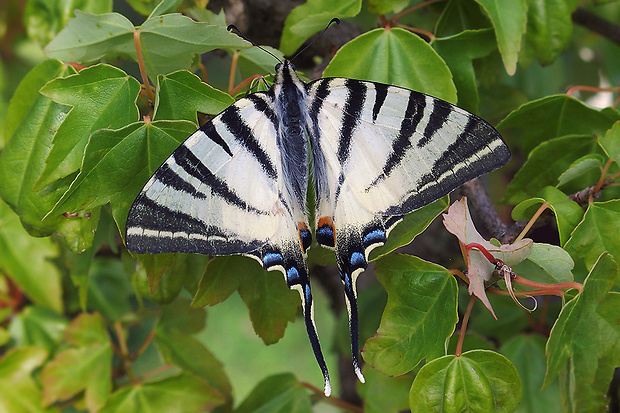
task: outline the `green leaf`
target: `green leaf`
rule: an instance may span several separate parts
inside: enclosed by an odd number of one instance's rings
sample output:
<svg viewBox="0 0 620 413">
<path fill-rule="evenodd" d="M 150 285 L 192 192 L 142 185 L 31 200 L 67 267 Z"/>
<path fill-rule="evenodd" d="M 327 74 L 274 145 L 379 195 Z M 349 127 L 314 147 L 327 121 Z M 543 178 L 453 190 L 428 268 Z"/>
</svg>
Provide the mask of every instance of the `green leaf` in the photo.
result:
<svg viewBox="0 0 620 413">
<path fill-rule="evenodd" d="M 149 78 L 155 79 L 157 74 L 163 74 L 190 67 L 194 55 L 208 52 L 217 48 L 239 48 L 250 47 L 249 43 L 222 27 L 194 21 L 187 17 L 179 14 L 167 14 L 148 18 L 139 29 L 143 57 Z M 70 20 L 65 28 L 45 48 L 46 55 L 64 61 L 84 63 L 96 61 L 105 57 L 110 58 L 121 56 L 137 61 L 134 40 L 134 26 L 128 19 L 117 13 L 94 15 L 76 11 L 76 18 Z"/>
<path fill-rule="evenodd" d="M 356 16 L 361 10 L 362 0 L 346 0 L 337 2 L 328 0 L 309 0 L 309 1 L 294 8 L 288 16 L 287 16 L 281 38 L 280 49 L 285 55 L 292 55 L 309 37 L 325 28 L 332 18 L 343 18 Z"/>
<path fill-rule="evenodd" d="M 603 149 L 609 158 L 613 158 L 618 166 L 620 166 L 620 121 L 617 121 L 605 134 L 598 139 L 599 144 Z"/>
<path fill-rule="evenodd" d="M 137 122 L 117 130 L 102 129 L 92 134 L 85 149 L 81 171 L 50 214 L 71 213 L 97 207 L 110 202 L 113 215 L 120 232 L 124 235 L 125 222 L 131 204 L 150 177 L 166 158 L 190 135 L 195 131 L 195 125 L 187 121 L 158 121 L 150 123 Z"/>
<path fill-rule="evenodd" d="M 555 185 L 560 177 L 576 160 L 597 149 L 596 140 L 590 135 L 570 135 L 552 139 L 542 143 L 531 151 L 525 163 L 507 186 L 502 202 L 514 205 L 538 195 L 545 187 Z"/>
<path fill-rule="evenodd" d="M 223 398 L 203 380 L 188 373 L 178 375 L 159 380 L 122 388 L 113 393 L 99 413 L 151 412 L 199 413 L 212 410 L 223 403 Z"/>
<path fill-rule="evenodd" d="M 415 257 L 402 255 L 390 255 L 377 262 L 375 267 L 377 280 L 384 286 L 388 293 L 388 300 L 382 317 L 381 324 L 375 336 L 366 342 L 362 354 L 365 360 L 376 369 L 390 375 L 399 375 L 409 372 L 424 358 L 431 359 L 439 355 L 445 354 L 444 346 L 447 339 L 453 332 L 457 321 L 457 282 L 446 269 Z"/>
<path fill-rule="evenodd" d="M 390 13 L 399 13 L 412 2 L 409 0 L 369 0 L 368 11 L 373 14 L 382 15 Z"/>
<path fill-rule="evenodd" d="M 198 125 L 197 112 L 208 114 L 217 114 L 233 103 L 234 99 L 226 93 L 220 91 L 203 82 L 195 75 L 187 71 L 179 71 L 157 77 L 157 93 L 154 108 L 153 120 L 188 120 Z"/>
<path fill-rule="evenodd" d="M 452 103 L 457 102 L 456 89 L 452 80 L 452 75 L 446 64 L 432 47 L 418 36 L 406 30 L 398 28 L 386 29 L 374 29 L 359 36 L 340 48 L 323 73 L 325 77 L 345 77 L 391 84 L 428 94 Z"/>
<path fill-rule="evenodd" d="M 242 299 L 249 310 L 253 327 L 257 335 L 262 339 L 265 344 L 274 344 L 283 336 L 288 322 L 294 322 L 300 302 L 299 297 L 296 291 L 289 290 L 280 271 L 264 271 L 257 262 L 252 260 L 247 272 L 231 275 L 241 277 L 238 291 Z"/>
<path fill-rule="evenodd" d="M 155 342 L 159 350 L 161 355 L 166 362 L 173 364 L 185 371 L 190 372 L 205 380 L 207 383 L 222 400 L 226 400 L 227 404 L 232 405 L 232 388 L 224 369 L 224 367 L 206 347 L 195 338 L 176 329 L 161 329 L 156 329 Z"/>
<path fill-rule="evenodd" d="M 227 26 L 225 13 L 223 7 L 218 14 L 208 9 L 196 6 L 184 10 L 183 13 L 188 16 L 197 21 L 210 23 L 211 25 Z"/>
<path fill-rule="evenodd" d="M 574 263 L 570 255 L 563 249 L 555 245 L 540 243 L 533 243 L 531 252 L 526 259 L 513 268 L 515 272 L 521 276 L 530 280 L 542 283 L 565 283 L 573 281 L 572 271 L 574 267 Z"/>
<path fill-rule="evenodd" d="M 588 207 L 582 221 L 575 229 L 565 247 L 574 259 L 582 259 L 589 270 L 593 267 L 603 252 L 608 252 L 613 256 L 615 260 L 620 261 L 620 237 L 618 237 L 618 228 L 620 228 L 620 200 L 614 200 L 606 202 L 595 202 Z"/>
<path fill-rule="evenodd" d="M 363 374 L 366 380 L 364 384 L 358 383 L 358 390 L 363 400 L 365 413 L 378 413 L 407 411 L 408 407 L 409 392 L 414 378 L 407 375 L 396 377 L 392 377 L 384 374 L 374 369 L 367 365 L 363 366 Z"/>
<path fill-rule="evenodd" d="M 123 270 L 121 260 L 100 258 L 95 258 L 89 268 L 88 293 L 87 305 L 89 309 L 99 312 L 107 321 L 114 322 L 118 320 L 123 316 L 131 312 L 129 298 L 133 292 L 127 276 Z"/>
<path fill-rule="evenodd" d="M 449 195 L 438 200 L 411 213 L 406 215 L 403 219 L 390 233 L 387 242 L 382 246 L 373 250 L 369 255 L 369 262 L 377 260 L 400 247 L 408 244 L 412 242 L 414 238 L 425 230 L 439 214 L 446 210 L 449 205 Z M 332 256 L 333 251 L 329 250 Z"/>
<path fill-rule="evenodd" d="M 424 366 L 416 376 L 411 389 L 409 401 L 411 410 L 416 412 L 423 411 L 500 413 L 501 412 L 512 413 L 520 403 L 522 389 L 518 373 L 513 364 L 502 355 L 486 350 L 475 350 L 463 354 L 459 357 L 450 355 L 432 361 Z"/>
<path fill-rule="evenodd" d="M 138 261 L 142 264 L 134 276 L 133 281 L 134 289 L 139 296 L 144 296 L 161 305 L 171 303 L 179 294 L 183 287 L 186 277 L 190 276 L 188 272 L 187 261 L 188 254 L 164 253 L 162 254 L 148 254 L 138 255 Z"/>
<path fill-rule="evenodd" d="M 194 308 L 190 307 L 190 300 L 181 297 L 163 307 L 161 316 L 158 322 L 157 329 L 170 331 L 177 330 L 185 334 L 195 334 L 204 330 L 206 323 L 206 318 L 207 314 L 204 308 Z M 187 257 L 203 257 L 196 254 L 187 254 Z"/>
<path fill-rule="evenodd" d="M 74 16 L 74 10 L 78 9 L 82 11 L 98 14 L 108 13 L 112 11 L 112 0 L 61 0 L 57 1 L 37 0 L 29 0 L 25 5 L 23 20 L 28 36 L 43 46 L 50 42 L 62 28 L 64 28 L 70 18 Z"/>
<path fill-rule="evenodd" d="M 68 325 L 67 319 L 55 312 L 44 307 L 29 305 L 23 311 L 15 316 L 11 321 L 10 328 L 10 332 L 16 346 L 22 347 L 29 346 L 36 346 L 41 348 L 45 348 L 48 352 L 52 352 L 60 341 Z"/>
<path fill-rule="evenodd" d="M 239 288 L 241 281 L 241 275 L 247 272 L 251 266 L 251 262 L 247 259 L 237 256 L 227 256 L 215 257 L 210 260 L 201 279 L 196 293 L 192 302 L 192 307 L 196 308 L 208 305 L 211 306 L 224 301 L 234 292 Z"/>
<path fill-rule="evenodd" d="M 49 405 L 54 402 L 68 399 L 83 391 L 86 405 L 90 411 L 96 411 L 103 406 L 112 388 L 111 376 L 112 348 L 102 319 L 99 315 L 80 314 L 71 324 L 65 332 L 65 340 L 70 344 L 71 348 L 58 352 L 52 361 L 46 364 L 41 375 L 41 379 L 43 386 L 43 406 Z"/>
<path fill-rule="evenodd" d="M 182 2 L 182 0 L 161 0 L 153 9 L 151 13 L 149 14 L 149 18 L 151 18 L 162 15 L 172 13 L 177 9 Z"/>
<path fill-rule="evenodd" d="M 561 95 L 550 96 L 526 103 L 513 111 L 496 126 L 500 130 L 514 128 L 523 133 L 519 135 L 522 142 L 524 152 L 527 154 L 540 143 L 550 139 L 568 135 L 603 135 L 616 121 L 620 120 L 620 112 L 612 109 L 599 111 L 588 106 L 576 99 L 563 94 Z"/>
<path fill-rule="evenodd" d="M 512 76 L 515 72 L 521 43 L 522 36 L 526 31 L 527 11 L 528 5 L 526 0 L 476 0 L 482 7 L 489 17 L 495 30 L 498 45 L 507 73 Z"/>
<path fill-rule="evenodd" d="M 450 0 L 447 5 L 443 8 L 442 12 L 437 22 L 434 33 L 439 38 L 453 36 L 465 31 L 469 31 L 492 28 L 491 23 L 486 14 L 482 9 L 480 5 L 473 1 Z M 496 45 L 495 37 L 493 35 L 494 43 Z"/>
<path fill-rule="evenodd" d="M 139 83 L 123 71 L 112 66 L 102 64 L 93 67 L 85 68 L 77 74 L 49 82 L 41 89 L 41 93 L 57 103 L 73 106 L 54 135 L 52 148 L 45 162 L 45 167 L 34 189 L 39 190 L 55 181 L 65 177 L 79 170 L 84 154 L 85 147 L 92 132 L 104 128 L 113 129 L 122 127 L 138 120 L 139 113 L 135 101 L 140 90 Z"/>
<path fill-rule="evenodd" d="M 578 159 L 571 164 L 569 168 L 558 177 L 558 186 L 561 186 L 569 182 L 582 176 L 586 173 L 593 169 L 599 168 L 603 165 L 604 161 L 603 157 L 598 154 L 588 154 Z"/>
<path fill-rule="evenodd" d="M 36 347 L 20 347 L 7 352 L 0 361 L 0 395 L 0 412 L 15 413 L 48 413 L 59 412 L 54 408 L 46 408 L 41 406 L 41 392 L 37 384 L 32 376 L 33 371 L 44 362 L 48 354 L 44 349 Z"/>
<path fill-rule="evenodd" d="M 573 230 L 580 222 L 583 216 L 584 212 L 580 205 L 572 200 L 563 192 L 551 186 L 547 186 L 538 193 L 539 197 L 528 199 L 519 203 L 512 211 L 512 218 L 515 220 L 530 220 L 536 212 L 542 203 L 546 202 L 554 213 L 558 229 L 560 241 L 560 245 L 564 245 L 568 240 Z"/>
<path fill-rule="evenodd" d="M 244 78 L 257 74 L 271 73 L 274 69 L 274 58 L 257 47 L 252 47 L 240 51 L 238 58 L 238 66 Z M 279 50 L 266 46 L 260 46 L 263 48 L 283 60 L 285 58 Z"/>
<path fill-rule="evenodd" d="M 523 397 L 521 403 L 515 412 L 520 413 L 553 412 L 558 411 L 560 403 L 560 394 L 557 381 L 541 392 L 545 371 L 546 358 L 545 355 L 545 347 L 546 339 L 538 335 L 522 335 L 515 336 L 501 347 L 501 352 L 513 363 L 521 378 L 523 391 Z"/>
<path fill-rule="evenodd" d="M 44 167 L 44 162 L 49 152 L 53 135 L 68 111 L 68 107 L 55 103 L 37 92 L 47 81 L 75 72 L 72 68 L 64 66 L 56 60 L 46 60 L 37 66 L 26 75 L 18 87 L 7 112 L 11 117 L 7 123 L 7 131 L 13 131 L 12 137 L 0 155 L 0 195 L 20 217 L 23 225 L 32 236 L 47 236 L 55 232 L 62 223 L 68 219 L 64 217 L 57 217 L 42 224 L 42 219 L 58 200 L 68 187 L 70 181 L 60 182 L 41 193 L 35 192 L 33 188 Z"/>
<path fill-rule="evenodd" d="M 301 386 L 293 374 L 286 373 L 269 377 L 258 384 L 243 402 L 235 410 L 236 413 L 310 413 L 313 411 L 309 396 L 305 388 Z"/>
<path fill-rule="evenodd" d="M 607 403 L 606 395 L 615 367 L 620 365 L 620 293 L 610 291 L 618 275 L 618 267 L 611 255 L 604 253 L 599 258 L 585 281 L 583 291 L 564 306 L 551 332 L 546 349 L 548 357 L 544 386 L 550 384 L 559 373 L 563 372 L 571 384 L 569 394 L 564 395 L 567 411 L 576 412 L 604 411 Z"/>
<path fill-rule="evenodd" d="M 149 16 L 158 5 L 162 3 L 162 0 L 127 0 L 127 2 L 135 11 L 144 16 Z M 181 1 L 177 0 L 173 0 L 173 5 L 177 5 Z M 171 12 L 175 10 L 172 8 Z"/>
<path fill-rule="evenodd" d="M 203 53 L 220 48 L 245 48 L 250 47 L 250 43 L 230 32 L 224 27 L 201 22 L 196 22 L 189 18 L 180 14 L 169 14 L 150 18 L 139 28 L 143 54 L 148 75 L 154 80 L 158 74 L 166 74 L 177 70 L 188 69 L 192 63 L 194 55 Z"/>
<path fill-rule="evenodd" d="M 64 29 L 45 47 L 44 52 L 48 57 L 57 59 L 67 62 L 87 63 L 96 61 L 106 56 L 111 57 L 119 55 L 132 58 L 136 61 L 135 46 L 133 40 L 134 25 L 125 17 L 117 13 L 109 13 L 97 15 L 82 12 L 76 9 L 74 18 L 70 19 Z"/>
<path fill-rule="evenodd" d="M 283 335 L 288 322 L 293 322 L 299 305 L 298 293 L 288 289 L 279 271 L 264 271 L 257 262 L 246 257 L 234 256 L 217 257 L 209 261 L 192 304 L 193 308 L 208 305 L 214 305 L 227 299 L 237 289 L 240 295 L 250 312 L 250 318 L 256 334 L 267 344 L 272 344 L 278 341 Z"/>
<path fill-rule="evenodd" d="M 519 60 L 522 66 L 527 67 L 533 60 L 537 60 L 543 65 L 549 65 L 553 63 L 570 43 L 573 26 L 571 16 L 578 4 L 578 0 L 527 0 L 528 7 L 527 20 L 527 27 L 523 42 Z"/>
<path fill-rule="evenodd" d="M 432 46 L 447 64 L 454 78 L 454 83 L 458 91 L 458 105 L 463 108 L 473 112 L 477 112 L 479 103 L 478 86 L 476 80 L 476 75 L 474 69 L 473 60 L 484 57 L 488 55 L 495 50 L 496 45 L 493 33 L 490 29 L 484 29 L 482 30 L 468 30 L 452 36 L 443 38 L 438 38 L 433 41 Z"/>
<path fill-rule="evenodd" d="M 0 271 L 10 277 L 28 297 L 34 303 L 51 309 L 61 314 L 63 310 L 61 275 L 58 269 L 50 260 L 58 257 L 58 247 L 49 239 L 40 239 L 31 237 L 23 228 L 18 217 L 4 202 L 0 200 Z"/>
</svg>

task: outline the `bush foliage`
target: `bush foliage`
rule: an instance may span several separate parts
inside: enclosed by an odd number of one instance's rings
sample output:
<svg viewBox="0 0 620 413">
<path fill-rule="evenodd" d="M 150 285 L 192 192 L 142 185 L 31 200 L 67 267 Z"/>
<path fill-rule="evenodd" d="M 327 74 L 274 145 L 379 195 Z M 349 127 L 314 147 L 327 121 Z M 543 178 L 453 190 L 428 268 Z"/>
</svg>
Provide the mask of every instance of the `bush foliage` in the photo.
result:
<svg viewBox="0 0 620 413">
<path fill-rule="evenodd" d="M 322 75 L 348 77 L 399 85 L 447 100 L 488 119 L 500 130 L 514 154 L 512 163 L 481 181 L 465 184 L 462 198 L 451 205 L 447 197 L 412 213 L 393 231 L 387 244 L 370 255 L 376 263 L 359 295 L 365 384 L 357 383 L 350 367 L 346 315 L 336 287 L 331 252 L 311 247 L 309 260 L 317 291 L 317 322 L 335 381 L 335 396 L 322 397 L 322 379 L 305 336 L 297 293 L 287 289 L 280 273 L 267 272 L 245 257 L 209 257 L 186 254 L 130 255 L 123 244 L 128 208 L 155 169 L 207 116 L 216 114 L 249 91 L 264 88 L 264 82 L 251 80 L 272 71 L 276 59 L 225 29 L 235 14 L 206 10 L 206 0 L 105 0 L 27 0 L 9 0 L 1 12 L 3 40 L 0 83 L 0 306 L 0 412 L 255 412 L 363 411 L 580 412 L 618 411 L 618 381 L 612 382 L 615 367 L 620 365 L 620 235 L 620 113 L 617 109 L 620 71 L 619 36 L 620 4 L 610 1 L 543 0 L 345 1 L 308 0 L 285 16 L 263 14 L 259 28 L 283 27 L 276 56 L 291 56 L 334 16 L 344 20 L 302 55 L 301 74 L 310 76 L 313 64 L 324 68 Z M 419 258 L 414 248 L 393 252 L 419 236 L 436 249 Z"/>
</svg>

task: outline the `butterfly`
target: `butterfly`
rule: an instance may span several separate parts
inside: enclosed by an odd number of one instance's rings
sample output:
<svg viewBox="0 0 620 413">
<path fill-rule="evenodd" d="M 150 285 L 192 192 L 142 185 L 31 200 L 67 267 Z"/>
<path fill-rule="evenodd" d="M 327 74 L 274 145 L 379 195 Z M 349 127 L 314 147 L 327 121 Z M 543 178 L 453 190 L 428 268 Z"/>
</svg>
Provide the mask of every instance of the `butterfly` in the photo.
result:
<svg viewBox="0 0 620 413">
<path fill-rule="evenodd" d="M 234 103 L 195 132 L 157 169 L 133 203 L 126 222 L 126 246 L 133 253 L 185 252 L 212 255 L 242 254 L 257 259 L 266 270 L 279 270 L 284 274 L 288 287 L 299 292 L 309 341 L 324 378 L 326 397 L 331 394 L 331 384 L 313 318 L 313 300 L 306 257 L 313 239 L 320 245 L 334 250 L 348 308 L 353 364 L 357 377 L 364 382 L 359 363 L 356 279 L 367 267 L 369 252 L 385 243 L 390 232 L 405 215 L 444 196 L 465 182 L 505 164 L 511 156 L 499 133 L 486 121 L 445 101 L 411 90 L 379 83 L 343 78 L 324 78 L 306 83 L 299 78 L 292 63 L 286 59 L 276 65 L 274 82 L 268 91 L 252 93 Z M 307 202 L 309 180 L 314 190 L 315 226 L 311 231 Z"/>
</svg>

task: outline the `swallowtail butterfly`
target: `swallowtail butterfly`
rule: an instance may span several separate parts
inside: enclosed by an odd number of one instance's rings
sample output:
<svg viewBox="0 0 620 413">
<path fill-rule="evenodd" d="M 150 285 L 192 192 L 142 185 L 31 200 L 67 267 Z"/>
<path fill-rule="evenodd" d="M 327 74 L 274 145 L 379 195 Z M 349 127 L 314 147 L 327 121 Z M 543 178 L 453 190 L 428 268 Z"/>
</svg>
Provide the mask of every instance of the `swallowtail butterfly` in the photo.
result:
<svg viewBox="0 0 620 413">
<path fill-rule="evenodd" d="M 390 85 L 344 78 L 325 78 L 306 83 L 300 80 L 292 63 L 287 60 L 276 66 L 275 81 L 268 91 L 249 94 L 226 109 L 191 135 L 154 173 L 132 205 L 126 223 L 126 242 L 128 250 L 135 253 L 187 252 L 214 255 L 242 254 L 257 259 L 266 270 L 281 270 L 290 288 L 299 291 L 307 331 L 314 354 L 324 376 L 326 396 L 331 393 L 329 377 L 314 323 L 306 252 L 313 242 L 307 207 L 308 180 L 313 179 L 316 200 L 314 237 L 319 245 L 334 249 L 348 307 L 354 370 L 360 380 L 364 381 L 358 362 L 358 316 L 355 285 L 357 276 L 367 268 L 369 251 L 384 244 L 390 232 L 403 216 L 444 196 L 465 182 L 502 166 L 510 159 L 510 152 L 497 131 L 484 120 L 449 103 L 421 93 Z"/>
</svg>

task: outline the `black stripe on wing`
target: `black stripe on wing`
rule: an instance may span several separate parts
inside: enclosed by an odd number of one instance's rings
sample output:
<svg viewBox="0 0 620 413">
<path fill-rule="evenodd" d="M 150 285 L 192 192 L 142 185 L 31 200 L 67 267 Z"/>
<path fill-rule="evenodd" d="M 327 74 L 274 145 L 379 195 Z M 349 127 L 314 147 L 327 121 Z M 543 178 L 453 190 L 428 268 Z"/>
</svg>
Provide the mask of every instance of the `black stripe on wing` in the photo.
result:
<svg viewBox="0 0 620 413">
<path fill-rule="evenodd" d="M 433 104 L 433 108 L 430 114 L 428 122 L 422 134 L 422 138 L 417 143 L 418 148 L 422 148 L 432 141 L 431 139 L 435 132 L 440 130 L 445 124 L 453 111 L 454 106 L 446 102 L 436 99 L 428 97 L 421 99 L 426 102 L 426 99 L 432 99 Z"/>
<path fill-rule="evenodd" d="M 388 85 L 379 83 L 374 83 L 374 87 L 376 92 L 375 101 L 373 108 L 372 120 L 375 122 L 380 111 L 386 99 L 389 87 Z"/>
<path fill-rule="evenodd" d="M 258 162 L 269 177 L 275 180 L 277 179 L 277 172 L 272 160 L 261 146 L 250 128 L 240 116 L 239 109 L 236 105 L 232 105 L 223 112 L 219 117 L 231 134 L 245 149 L 249 151 Z"/>
<path fill-rule="evenodd" d="M 220 135 L 215 127 L 212 122 L 207 122 L 199 129 L 203 132 L 215 143 L 218 145 L 232 158 L 233 154 L 228 145 Z"/>
<path fill-rule="evenodd" d="M 412 192 L 402 205 L 392 207 L 382 214 L 387 215 L 402 215 L 426 205 L 444 196 L 464 183 L 485 173 L 490 172 L 506 164 L 511 158 L 510 151 L 501 139 L 501 135 L 487 122 L 476 116 L 470 114 L 467 125 L 454 141 L 433 164 L 431 170 L 422 176 L 418 182 L 419 190 Z"/>
<path fill-rule="evenodd" d="M 204 184 L 210 187 L 213 193 L 216 194 L 230 204 L 237 206 L 238 208 L 260 214 L 269 214 L 267 212 L 260 210 L 249 204 L 244 200 L 240 198 L 236 192 L 224 181 L 217 177 L 195 156 L 191 150 L 182 144 L 172 155 L 177 165 L 183 169 L 188 174 L 194 177 Z M 183 180 L 179 176 L 178 180 Z"/>
<path fill-rule="evenodd" d="M 362 111 L 366 100 L 367 88 L 363 82 L 346 78 L 345 83 L 346 88 L 348 91 L 347 98 L 343 110 L 343 116 L 341 120 L 341 125 L 338 145 L 337 156 L 339 162 L 342 166 L 347 162 L 350 152 L 351 140 L 355 130 L 360 122 Z"/>
<path fill-rule="evenodd" d="M 236 235 L 215 226 L 207 225 L 202 221 L 188 214 L 170 209 L 148 198 L 145 193 L 141 193 L 136 199 L 130 210 L 126 224 L 126 243 L 128 251 L 141 254 L 147 253 L 182 252 L 208 254 L 222 254 L 245 253 L 258 248 L 266 242 L 259 240 L 247 242 L 241 241 Z"/>
<path fill-rule="evenodd" d="M 407 151 L 412 145 L 411 138 L 416 131 L 419 123 L 424 115 L 426 101 L 423 94 L 415 92 L 411 92 L 409 97 L 405 114 L 400 127 L 399 133 L 396 139 L 392 142 L 390 154 L 382 169 L 383 174 L 376 178 L 370 186 L 373 186 L 390 175 L 394 168 L 400 164 Z"/>
<path fill-rule="evenodd" d="M 153 175 L 155 179 L 163 184 L 167 187 L 173 188 L 176 190 L 185 192 L 189 194 L 195 198 L 202 199 L 206 199 L 206 195 L 203 193 L 196 190 L 193 186 L 183 179 L 171 169 L 166 162 L 159 167 Z"/>
</svg>

